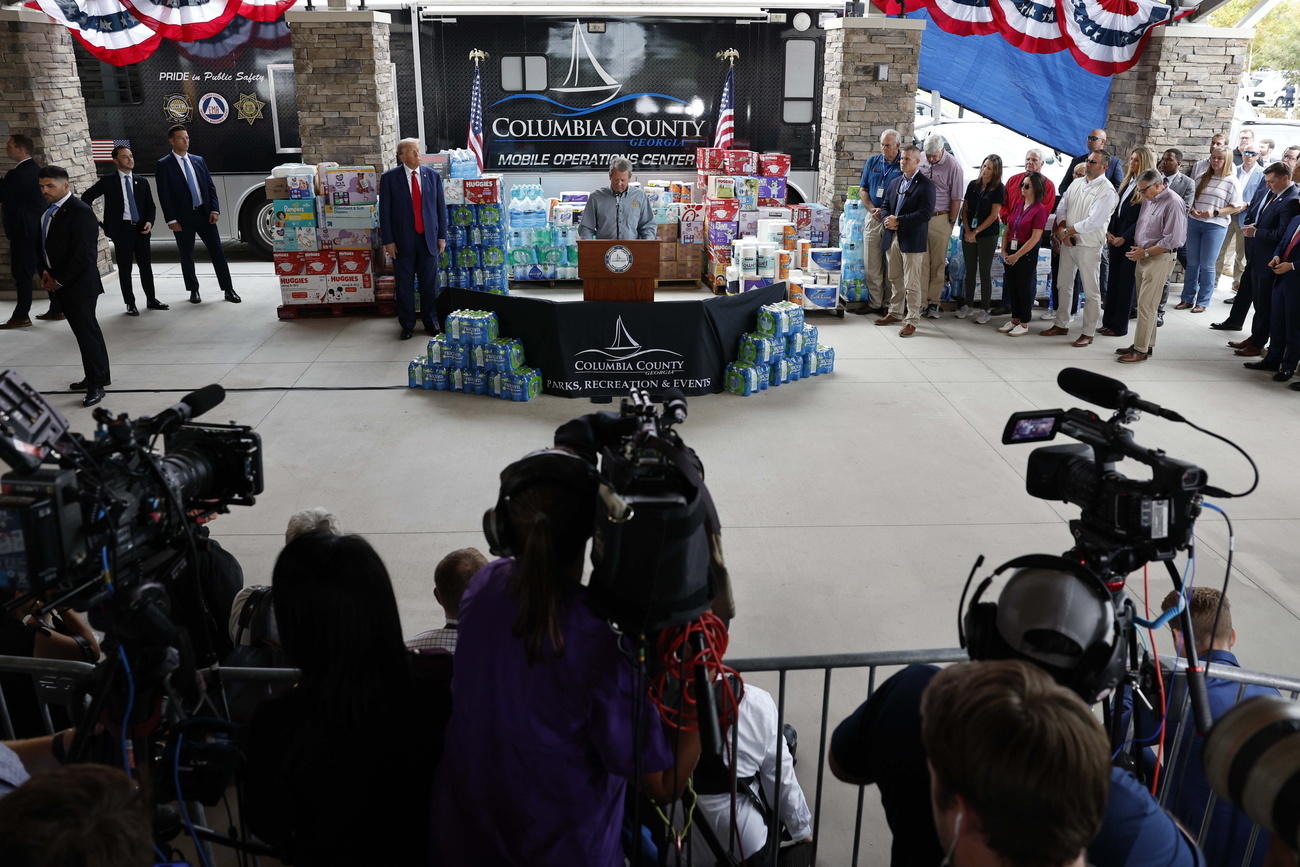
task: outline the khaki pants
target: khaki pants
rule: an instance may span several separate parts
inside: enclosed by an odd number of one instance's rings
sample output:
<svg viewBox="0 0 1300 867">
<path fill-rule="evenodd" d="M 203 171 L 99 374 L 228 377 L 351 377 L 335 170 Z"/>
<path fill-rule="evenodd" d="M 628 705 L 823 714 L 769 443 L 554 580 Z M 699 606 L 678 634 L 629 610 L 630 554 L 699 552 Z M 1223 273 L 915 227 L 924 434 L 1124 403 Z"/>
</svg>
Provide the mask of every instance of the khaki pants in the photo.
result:
<svg viewBox="0 0 1300 867">
<path fill-rule="evenodd" d="M 919 324 L 922 307 L 922 297 L 924 293 L 925 269 L 925 253 L 905 253 L 900 250 L 896 234 L 888 252 L 888 267 L 891 275 L 901 275 L 901 287 L 896 276 L 891 280 L 894 289 L 891 300 L 889 314 L 906 322 L 915 325 Z"/>
<path fill-rule="evenodd" d="M 866 283 L 868 291 L 867 303 L 871 308 L 888 307 L 892 296 L 891 288 L 898 290 L 897 278 L 889 279 L 889 286 L 885 285 L 885 265 L 886 253 L 881 248 L 883 224 L 868 214 L 865 223 L 864 236 L 866 267 Z"/>
<path fill-rule="evenodd" d="M 1137 261 L 1135 271 L 1136 293 L 1138 316 L 1133 345 L 1135 349 L 1145 353 L 1153 347 L 1157 331 L 1158 307 L 1168 279 L 1175 262 L 1174 256 L 1170 251 Z"/>
<path fill-rule="evenodd" d="M 1069 328 L 1071 317 L 1070 310 L 1076 272 L 1080 275 L 1084 292 L 1084 302 L 1082 336 L 1094 336 L 1101 312 L 1101 300 L 1099 283 L 1102 247 L 1077 246 L 1073 247 L 1062 245 L 1060 249 L 1057 289 L 1056 327 Z"/>
<path fill-rule="evenodd" d="M 1231 277 L 1234 286 L 1238 285 L 1246 264 L 1245 239 L 1236 215 L 1231 215 L 1227 233 L 1220 251 L 1216 266 L 1216 279 L 1226 276 Z"/>
<path fill-rule="evenodd" d="M 926 282 L 923 301 L 925 306 L 939 303 L 945 284 L 945 270 L 949 245 L 953 232 L 953 226 L 946 211 L 933 214 L 928 225 L 928 238 L 924 264 Z"/>
</svg>

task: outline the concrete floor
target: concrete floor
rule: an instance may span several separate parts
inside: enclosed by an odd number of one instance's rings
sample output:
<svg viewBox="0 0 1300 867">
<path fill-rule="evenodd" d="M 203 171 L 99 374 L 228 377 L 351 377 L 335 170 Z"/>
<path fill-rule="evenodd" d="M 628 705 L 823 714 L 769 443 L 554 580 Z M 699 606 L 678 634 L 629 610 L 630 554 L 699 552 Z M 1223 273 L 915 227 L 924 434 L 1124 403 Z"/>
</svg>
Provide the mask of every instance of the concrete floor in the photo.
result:
<svg viewBox="0 0 1300 867">
<path fill-rule="evenodd" d="M 1008 414 L 1018 410 L 1082 405 L 1055 386 L 1057 371 L 1070 364 L 1122 379 L 1147 399 L 1179 411 L 1198 425 L 1234 439 L 1260 466 L 1260 487 L 1241 502 L 1221 501 L 1236 529 L 1231 593 L 1240 657 L 1246 667 L 1296 676 L 1300 609 L 1300 469 L 1293 457 L 1300 395 L 1243 366 L 1209 325 L 1227 314 L 1220 289 L 1206 315 L 1170 310 L 1152 362 L 1118 366 L 1111 351 L 1125 341 L 1099 337 L 1091 348 L 1077 349 L 1061 338 L 1008 338 L 970 320 L 925 320 L 912 340 L 862 317 L 813 319 L 837 355 L 837 372 L 744 399 L 726 394 L 693 398 L 682 436 L 702 457 L 725 528 L 725 545 L 739 606 L 730 652 L 733 657 L 952 647 L 956 644 L 957 597 L 975 556 L 986 555 L 984 573 L 1018 554 L 1062 552 L 1072 543 L 1065 523 L 1078 509 L 1031 498 L 1023 489 L 1030 446 L 1003 446 L 999 437 Z M 498 473 L 509 461 L 548 442 L 556 425 L 592 409 L 591 403 L 545 396 L 526 404 L 401 388 L 420 341 L 400 342 L 394 321 L 353 318 L 281 322 L 274 316 L 279 294 L 270 266 L 233 245 L 229 252 L 242 305 L 224 303 L 205 265 L 203 305 L 188 305 L 174 253 L 158 254 L 159 294 L 173 309 L 125 317 L 114 274 L 98 307 L 114 373 L 106 408 L 134 415 L 159 412 L 188 391 L 216 381 L 232 391 L 207 420 L 253 424 L 263 438 L 267 490 L 255 508 L 235 510 L 212 525 L 213 534 L 242 561 L 248 582 L 268 583 L 287 517 L 296 509 L 324 505 L 373 542 L 391 569 L 407 634 L 442 623 L 432 596 L 431 567 L 450 548 L 483 544 L 480 516 L 494 501 Z M 0 368 L 17 368 L 85 433 L 93 421 L 66 384 L 82 376 L 74 339 L 63 322 L 0 335 Z M 1146 417 L 1134 427 L 1138 442 L 1205 467 L 1212 484 L 1242 492 L 1253 481 L 1250 467 L 1237 451 L 1186 426 Z M 812 800 L 822 675 L 791 676 L 787 713 L 801 731 L 799 775 Z M 829 780 L 824 798 L 821 863 L 846 863 L 855 792 Z M 1221 586 L 1228 547 L 1225 521 L 1208 510 L 1198 529 L 1197 581 Z M 889 837 L 869 792 L 862 864 L 887 864 Z M 831 703 L 831 727 L 865 695 L 864 677 L 838 677 Z M 1162 567 L 1151 573 L 1151 595 L 1156 606 L 1170 586 Z M 1124 466 L 1125 474 L 1142 477 L 1142 466 Z M 1129 582 L 1141 600 L 1141 574 Z M 771 689 L 775 678 L 754 678 Z"/>
</svg>

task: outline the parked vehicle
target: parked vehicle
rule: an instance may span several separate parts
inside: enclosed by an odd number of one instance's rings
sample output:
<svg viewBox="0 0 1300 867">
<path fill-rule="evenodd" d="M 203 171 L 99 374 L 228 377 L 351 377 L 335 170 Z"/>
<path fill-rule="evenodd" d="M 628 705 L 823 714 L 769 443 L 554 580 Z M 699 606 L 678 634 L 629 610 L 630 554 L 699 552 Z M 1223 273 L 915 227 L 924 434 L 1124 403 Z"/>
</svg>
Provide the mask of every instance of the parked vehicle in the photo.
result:
<svg viewBox="0 0 1300 867">
<path fill-rule="evenodd" d="M 983 160 L 990 154 L 998 154 L 1003 160 L 1003 180 L 1023 171 L 1025 154 L 1032 148 L 1039 148 L 1044 154 L 1043 175 L 1059 186 L 1070 159 L 1051 148 L 1004 127 L 983 119 L 956 119 L 933 123 L 917 130 L 916 137 L 919 145 L 934 134 L 942 135 L 946 144 L 946 150 L 954 156 L 963 167 L 967 183 L 978 179 Z"/>
<path fill-rule="evenodd" d="M 1282 73 L 1264 70 L 1252 74 L 1248 83 L 1248 101 L 1254 106 L 1265 105 L 1280 107 L 1285 104 L 1285 90 L 1287 83 L 1287 78 Z"/>
</svg>

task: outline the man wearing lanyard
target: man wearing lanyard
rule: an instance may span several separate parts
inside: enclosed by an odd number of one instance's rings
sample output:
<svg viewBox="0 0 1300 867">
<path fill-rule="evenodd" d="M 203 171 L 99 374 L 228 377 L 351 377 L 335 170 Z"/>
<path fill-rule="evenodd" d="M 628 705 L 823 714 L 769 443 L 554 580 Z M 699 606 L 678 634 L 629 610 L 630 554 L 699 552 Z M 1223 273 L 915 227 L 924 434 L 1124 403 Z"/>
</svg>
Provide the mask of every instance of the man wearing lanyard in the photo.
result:
<svg viewBox="0 0 1300 867">
<path fill-rule="evenodd" d="M 935 196 L 934 212 L 929 222 L 925 265 L 927 284 L 924 291 L 925 316 L 936 320 L 940 317 L 939 303 L 944 287 L 949 244 L 963 201 L 965 180 L 963 170 L 952 155 L 946 152 L 946 140 L 936 133 L 925 140 L 925 162 L 920 171 L 931 181 Z"/>
<path fill-rule="evenodd" d="M 886 271 L 886 253 L 880 248 L 883 229 L 881 207 L 890 184 L 901 175 L 899 143 L 900 134 L 895 129 L 888 129 L 880 135 L 881 154 L 871 156 L 864 167 L 860 182 L 860 198 L 868 207 L 869 215 L 864 228 L 864 242 L 866 253 L 866 278 L 868 290 L 867 304 L 853 312 L 860 315 L 872 314 L 883 315 L 887 312 L 893 294 L 901 291 L 901 275 L 888 275 Z M 892 288 L 885 287 L 887 279 Z"/>
</svg>

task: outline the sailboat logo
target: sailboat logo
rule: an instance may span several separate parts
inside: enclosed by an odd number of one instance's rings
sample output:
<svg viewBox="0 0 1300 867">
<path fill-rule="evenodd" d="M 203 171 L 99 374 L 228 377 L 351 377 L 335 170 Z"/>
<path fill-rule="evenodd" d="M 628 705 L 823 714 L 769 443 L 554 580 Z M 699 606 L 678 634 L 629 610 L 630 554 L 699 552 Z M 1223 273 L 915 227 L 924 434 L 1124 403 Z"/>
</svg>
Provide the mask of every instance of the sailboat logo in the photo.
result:
<svg viewBox="0 0 1300 867">
<path fill-rule="evenodd" d="M 492 103 L 491 108 L 516 100 L 527 100 L 548 103 L 561 111 L 552 112 L 555 117 L 573 118 L 601 111 L 619 104 L 648 97 L 687 106 L 686 100 L 666 94 L 651 92 L 633 93 L 619 96 L 624 86 L 601 65 L 586 38 L 584 26 L 580 20 L 575 20 L 569 37 L 570 55 L 567 73 L 562 83 L 548 89 L 557 94 L 596 98 L 586 107 L 573 106 L 541 93 L 522 93 L 512 94 Z"/>
<path fill-rule="evenodd" d="M 615 97 L 622 88 L 622 84 L 609 75 L 596 59 L 587 41 L 580 21 L 575 21 L 571 36 L 571 52 L 569 69 L 563 84 L 549 89 L 561 93 L 589 93 L 596 95 L 607 93 L 606 97 L 591 105 L 596 106 L 602 105 Z M 579 44 L 587 61 L 603 83 L 583 86 L 580 82 L 582 65 L 580 61 Z"/>
<path fill-rule="evenodd" d="M 611 345 L 604 348 L 596 348 L 579 351 L 576 355 L 596 354 L 615 360 L 627 360 L 650 353 L 660 352 L 682 357 L 680 353 L 662 349 L 653 349 L 644 347 L 629 333 L 620 315 L 615 323 L 614 337 Z"/>
</svg>

